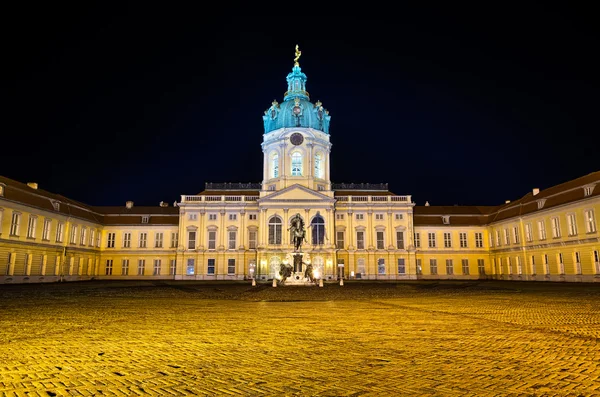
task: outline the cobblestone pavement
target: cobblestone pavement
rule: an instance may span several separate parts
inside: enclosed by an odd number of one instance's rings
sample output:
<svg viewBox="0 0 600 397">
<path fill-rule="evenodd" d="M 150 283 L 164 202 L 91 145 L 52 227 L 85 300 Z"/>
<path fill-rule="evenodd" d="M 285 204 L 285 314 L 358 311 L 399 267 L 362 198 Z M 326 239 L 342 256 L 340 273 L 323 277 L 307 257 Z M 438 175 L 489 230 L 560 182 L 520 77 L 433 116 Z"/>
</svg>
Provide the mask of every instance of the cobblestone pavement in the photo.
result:
<svg viewBox="0 0 600 397">
<path fill-rule="evenodd" d="M 600 396 L 600 284 L 492 282 L 427 282 L 327 284 L 323 287 L 277 287 L 265 284 L 252 287 L 250 283 L 126 282 L 91 282 L 66 284 L 0 286 L 0 395 L 14 396 L 141 395 L 306 396 Z"/>
</svg>

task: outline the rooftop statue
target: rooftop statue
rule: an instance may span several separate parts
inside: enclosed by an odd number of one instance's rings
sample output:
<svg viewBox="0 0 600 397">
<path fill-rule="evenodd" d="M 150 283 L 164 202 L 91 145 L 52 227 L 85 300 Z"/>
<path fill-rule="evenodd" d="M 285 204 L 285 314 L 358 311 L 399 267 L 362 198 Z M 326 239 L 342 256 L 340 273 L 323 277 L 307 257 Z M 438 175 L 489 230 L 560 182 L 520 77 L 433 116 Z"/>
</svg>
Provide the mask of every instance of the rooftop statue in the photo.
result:
<svg viewBox="0 0 600 397">
<path fill-rule="evenodd" d="M 296 44 L 295 51 L 294 66 L 299 66 L 299 62 L 298 62 L 301 55 L 301 51 L 299 51 L 299 46 L 297 45 Z"/>
</svg>

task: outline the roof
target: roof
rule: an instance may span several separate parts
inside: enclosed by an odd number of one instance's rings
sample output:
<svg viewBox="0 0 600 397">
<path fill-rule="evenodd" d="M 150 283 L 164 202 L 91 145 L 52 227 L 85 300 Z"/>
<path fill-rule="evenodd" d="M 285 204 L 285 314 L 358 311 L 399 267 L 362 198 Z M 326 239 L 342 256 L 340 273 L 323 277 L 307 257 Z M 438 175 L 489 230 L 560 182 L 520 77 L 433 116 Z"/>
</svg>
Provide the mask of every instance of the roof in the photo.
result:
<svg viewBox="0 0 600 397">
<path fill-rule="evenodd" d="M 383 196 L 396 195 L 390 191 L 364 190 L 334 190 L 334 196 L 370 196 L 368 195 L 375 196 Z"/>
<path fill-rule="evenodd" d="M 220 195 L 237 196 L 235 195 L 244 196 L 258 196 L 260 192 L 260 189 L 249 189 L 245 190 L 204 190 L 196 195 Z"/>
</svg>

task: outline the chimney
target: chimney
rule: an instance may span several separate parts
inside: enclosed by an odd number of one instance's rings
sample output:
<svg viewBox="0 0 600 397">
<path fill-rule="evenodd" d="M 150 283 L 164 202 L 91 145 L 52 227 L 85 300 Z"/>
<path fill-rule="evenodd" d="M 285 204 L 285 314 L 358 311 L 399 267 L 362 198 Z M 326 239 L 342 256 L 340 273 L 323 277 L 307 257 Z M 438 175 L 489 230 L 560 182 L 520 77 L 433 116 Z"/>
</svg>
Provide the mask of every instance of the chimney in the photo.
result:
<svg viewBox="0 0 600 397">
<path fill-rule="evenodd" d="M 506 204 L 510 203 L 511 201 L 510 200 L 506 200 L 505 203 Z"/>
<path fill-rule="evenodd" d="M 427 201 L 426 200 L 425 206 L 430 206 L 429 202 Z"/>
<path fill-rule="evenodd" d="M 535 195 L 539 194 L 539 188 L 533 188 L 533 192 L 532 190 L 533 196 L 537 196 Z"/>
<path fill-rule="evenodd" d="M 127 201 L 126 203 L 126 207 L 127 209 L 131 209 L 132 208 L 134 203 L 132 202 L 134 201 Z"/>
<path fill-rule="evenodd" d="M 28 182 L 27 185 L 28 186 L 33 189 L 38 189 L 38 184 L 34 182 Z"/>
</svg>

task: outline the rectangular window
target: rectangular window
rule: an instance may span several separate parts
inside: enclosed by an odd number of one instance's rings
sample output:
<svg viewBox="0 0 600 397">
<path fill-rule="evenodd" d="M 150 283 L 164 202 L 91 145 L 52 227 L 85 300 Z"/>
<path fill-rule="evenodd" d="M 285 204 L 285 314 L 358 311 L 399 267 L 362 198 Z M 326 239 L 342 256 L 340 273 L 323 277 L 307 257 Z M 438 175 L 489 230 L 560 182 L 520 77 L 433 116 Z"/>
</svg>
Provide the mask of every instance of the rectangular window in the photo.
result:
<svg viewBox="0 0 600 397">
<path fill-rule="evenodd" d="M 158 276 L 156 275 L 160 275 L 161 269 L 161 261 L 160 259 L 156 259 L 155 258 L 154 263 L 153 275 Z"/>
<path fill-rule="evenodd" d="M 90 234 L 89 241 L 88 243 L 90 247 L 93 247 L 95 239 L 96 231 L 96 229 L 90 229 Z"/>
<path fill-rule="evenodd" d="M 515 257 L 517 268 L 517 272 L 520 276 L 521 275 L 523 274 L 522 267 L 521 257 L 520 256 L 516 256 L 518 257 Z"/>
<path fill-rule="evenodd" d="M 176 259 L 171 259 L 170 262 L 170 270 L 169 274 L 173 276 L 175 275 L 176 271 Z"/>
<path fill-rule="evenodd" d="M 217 214 L 209 214 L 208 217 L 209 221 L 216 221 L 217 219 Z"/>
<path fill-rule="evenodd" d="M 420 233 L 417 232 L 415 233 L 414 234 L 415 248 L 421 248 L 421 246 Z"/>
<path fill-rule="evenodd" d="M 462 267 L 462 271 L 463 275 L 469 275 L 469 266 L 468 259 L 462 259 L 461 261 Z"/>
<path fill-rule="evenodd" d="M 586 232 L 588 233 L 592 233 L 596 232 L 596 223 L 594 215 L 594 209 L 584 210 L 584 215 L 586 227 Z"/>
<path fill-rule="evenodd" d="M 490 230 L 490 233 L 488 234 L 489 238 L 489 245 L 490 247 L 494 247 L 493 234 Z"/>
<path fill-rule="evenodd" d="M 383 258 L 379 258 L 378 261 L 378 274 L 381 275 L 385 275 L 386 273 L 385 259 Z"/>
<path fill-rule="evenodd" d="M 378 220 L 384 220 L 384 214 L 377 213 L 376 215 L 375 213 L 375 219 Z"/>
<path fill-rule="evenodd" d="M 58 243 L 62 243 L 63 241 L 64 228 L 64 224 L 59 222 L 57 225 L 56 242 Z"/>
<path fill-rule="evenodd" d="M 344 249 L 344 232 L 342 231 L 337 231 L 336 234 L 336 243 L 337 249 Z"/>
<path fill-rule="evenodd" d="M 197 213 L 189 213 L 188 216 L 188 220 L 191 221 L 196 221 L 197 219 Z"/>
<path fill-rule="evenodd" d="M 107 248 L 114 248 L 115 244 L 115 234 L 113 231 L 112 233 L 108 233 L 107 238 Z"/>
<path fill-rule="evenodd" d="M 559 274 L 564 275 L 564 268 L 563 255 L 562 253 L 558 253 L 557 256 L 557 260 L 559 267 Z"/>
<path fill-rule="evenodd" d="M 497 230 L 495 231 L 496 235 L 496 244 L 497 246 L 501 246 L 501 243 L 500 230 Z"/>
<path fill-rule="evenodd" d="M 257 215 L 255 214 L 249 214 L 249 220 L 257 220 Z"/>
<path fill-rule="evenodd" d="M 235 259 L 228 259 L 228 275 L 232 275 L 235 274 Z"/>
<path fill-rule="evenodd" d="M 122 270 L 121 274 L 125 276 L 129 275 L 128 274 L 129 268 L 129 259 L 123 259 L 122 262 Z"/>
<path fill-rule="evenodd" d="M 356 216 L 356 220 L 363 220 L 364 218 L 364 214 L 360 213 L 357 213 Z"/>
<path fill-rule="evenodd" d="M 433 275 L 437 275 L 438 272 L 437 267 L 437 260 L 435 259 L 430 259 L 430 274 Z"/>
<path fill-rule="evenodd" d="M 248 234 L 249 242 L 249 249 L 256 249 L 257 243 L 257 233 L 255 230 L 251 230 Z"/>
<path fill-rule="evenodd" d="M 453 275 L 453 260 L 451 259 L 446 259 L 446 274 L 449 275 Z"/>
<path fill-rule="evenodd" d="M 236 248 L 236 236 L 237 232 L 235 231 L 229 231 L 228 234 L 228 249 L 233 250 Z"/>
<path fill-rule="evenodd" d="M 142 216 L 142 223 L 146 223 L 146 225 L 149 221 L 149 216 Z"/>
<path fill-rule="evenodd" d="M 336 214 L 336 219 L 339 220 L 343 220 L 344 218 L 344 214 L 338 213 L 340 214 Z"/>
<path fill-rule="evenodd" d="M 44 222 L 42 236 L 42 240 L 49 241 L 50 239 L 51 220 L 49 219 L 45 219 Z"/>
<path fill-rule="evenodd" d="M 398 274 L 405 274 L 406 272 L 405 263 L 405 259 L 403 258 L 398 258 Z"/>
<path fill-rule="evenodd" d="M 509 276 L 510 274 L 511 276 L 513 272 L 512 271 L 512 265 L 510 257 L 507 257 L 506 259 L 508 271 Z"/>
<path fill-rule="evenodd" d="M 567 216 L 568 226 L 568 230 L 569 236 L 573 236 L 577 235 L 577 231 L 576 218 L 575 214 L 568 214 Z"/>
<path fill-rule="evenodd" d="M 105 273 L 105 275 L 112 275 L 113 267 L 113 261 L 112 259 L 108 259 L 106 262 Z"/>
<path fill-rule="evenodd" d="M 124 233 L 123 234 L 123 248 L 130 248 L 131 246 L 131 233 L 127 232 L 126 232 Z"/>
<path fill-rule="evenodd" d="M 162 232 L 159 232 L 155 233 L 155 248 L 163 248 L 163 234 Z"/>
<path fill-rule="evenodd" d="M 417 275 L 422 275 L 422 260 L 420 259 L 416 259 L 416 271 Z"/>
<path fill-rule="evenodd" d="M 237 219 L 237 214 L 229 214 L 229 221 L 236 221 Z"/>
<path fill-rule="evenodd" d="M 560 222 L 558 217 L 554 217 L 551 221 L 552 223 L 552 234 L 553 238 L 559 238 L 561 237 L 560 226 Z"/>
<path fill-rule="evenodd" d="M 403 214 L 395 214 L 395 219 L 398 220 L 402 220 L 403 218 Z"/>
<path fill-rule="evenodd" d="M 37 225 L 37 217 L 32 215 L 29 215 L 28 223 L 27 236 L 29 238 L 35 238 L 36 227 Z"/>
<path fill-rule="evenodd" d="M 451 234 L 450 232 L 446 232 L 443 234 L 444 238 L 444 247 L 447 248 L 451 248 L 452 246 L 452 239 Z"/>
<path fill-rule="evenodd" d="M 196 248 L 196 231 L 189 231 L 188 234 L 188 250 L 195 250 Z"/>
<path fill-rule="evenodd" d="M 429 232 L 428 235 L 428 240 L 429 248 L 436 248 L 436 237 L 435 233 Z"/>
<path fill-rule="evenodd" d="M 12 215 L 10 234 L 12 236 L 19 236 L 20 232 L 21 214 L 17 212 L 13 212 Z"/>
<path fill-rule="evenodd" d="M 466 248 L 468 247 L 467 238 L 467 233 L 465 232 L 461 232 L 460 234 L 459 232 L 460 248 Z"/>
<path fill-rule="evenodd" d="M 600 274 L 600 251 L 596 250 L 594 250 L 593 253 L 593 259 L 595 267 L 595 272 L 596 274 Z"/>
<path fill-rule="evenodd" d="M 365 248 L 364 239 L 364 232 L 362 231 L 357 231 L 357 249 L 363 249 Z"/>
<path fill-rule="evenodd" d="M 138 262 L 138 268 L 137 275 L 144 275 L 145 271 L 145 259 L 139 259 Z"/>
<path fill-rule="evenodd" d="M 376 234 L 376 239 L 377 239 L 376 243 L 377 249 L 384 249 L 384 232 L 382 231 L 377 231 Z"/>
<path fill-rule="evenodd" d="M 530 223 L 527 223 L 525 226 L 525 234 L 526 240 L 527 242 L 531 242 L 533 240 L 532 235 L 532 228 Z"/>
<path fill-rule="evenodd" d="M 140 248 L 146 248 L 147 246 L 147 233 L 145 232 L 141 232 L 139 238 L 140 238 L 139 245 Z"/>
<path fill-rule="evenodd" d="M 96 247 L 100 248 L 101 242 L 101 231 L 98 231 L 97 235 L 96 233 Z"/>
<path fill-rule="evenodd" d="M 216 248 L 216 231 L 209 231 L 208 234 L 208 249 L 211 250 L 215 250 Z"/>
<path fill-rule="evenodd" d="M 520 243 L 520 239 L 518 227 L 513 227 L 513 241 L 515 244 L 519 244 Z"/>
<path fill-rule="evenodd" d="M 177 248 L 178 244 L 178 232 L 172 232 L 171 235 L 171 248 Z"/>
<path fill-rule="evenodd" d="M 190 258 L 188 259 L 187 260 L 187 265 L 186 274 L 189 275 L 194 275 L 195 273 L 195 260 L 191 258 Z"/>
<path fill-rule="evenodd" d="M 70 243 L 72 244 L 76 244 L 77 238 L 77 227 L 76 225 L 72 225 L 71 230 Z"/>
<path fill-rule="evenodd" d="M 546 233 L 545 222 L 544 220 L 540 220 L 539 222 L 538 220 L 538 227 L 539 239 L 541 240 L 545 240 L 546 238 Z"/>
<path fill-rule="evenodd" d="M 510 243 L 510 230 L 507 228 L 505 228 L 504 231 L 504 239 L 505 245 L 509 245 Z"/>
<path fill-rule="evenodd" d="M 577 275 L 581 275 L 582 273 L 581 264 L 581 260 L 580 253 L 578 252 L 574 252 L 575 270 L 575 271 Z"/>
<path fill-rule="evenodd" d="M 475 235 L 476 248 L 483 248 L 483 233 L 479 232 L 476 232 Z"/>
<path fill-rule="evenodd" d="M 544 264 L 545 272 L 546 275 L 550 275 L 550 268 L 549 264 L 548 255 L 546 254 L 543 255 L 543 260 Z"/>
<path fill-rule="evenodd" d="M 85 245 L 87 238 L 87 228 L 82 226 L 80 236 L 80 245 Z"/>
<path fill-rule="evenodd" d="M 404 238 L 404 232 L 402 231 L 397 231 L 396 234 L 397 245 L 397 249 L 405 249 Z"/>
<path fill-rule="evenodd" d="M 477 260 L 478 266 L 478 271 L 479 275 L 485 275 L 485 268 L 484 259 L 479 259 Z"/>
<path fill-rule="evenodd" d="M 207 262 L 207 274 L 210 275 L 214 275 L 215 273 L 215 260 L 214 258 L 210 258 Z"/>
</svg>

